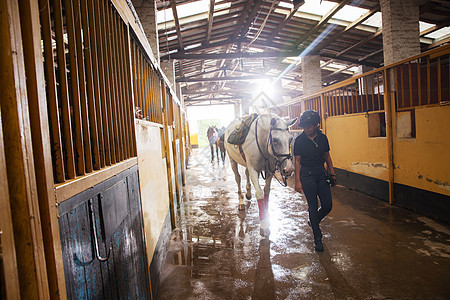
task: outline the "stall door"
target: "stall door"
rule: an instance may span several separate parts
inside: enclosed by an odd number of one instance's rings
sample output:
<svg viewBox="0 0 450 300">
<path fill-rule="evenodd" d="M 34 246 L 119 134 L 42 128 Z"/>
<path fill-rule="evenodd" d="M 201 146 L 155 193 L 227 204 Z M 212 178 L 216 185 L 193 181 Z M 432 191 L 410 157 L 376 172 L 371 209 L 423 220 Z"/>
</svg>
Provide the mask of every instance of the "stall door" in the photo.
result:
<svg viewBox="0 0 450 300">
<path fill-rule="evenodd" d="M 59 221 L 67 291 L 69 299 L 150 299 L 150 293 L 148 275 L 146 268 L 146 255 L 143 232 L 142 214 L 138 182 L 138 170 L 135 166 L 62 203 L 59 207 L 60 217 Z"/>
</svg>

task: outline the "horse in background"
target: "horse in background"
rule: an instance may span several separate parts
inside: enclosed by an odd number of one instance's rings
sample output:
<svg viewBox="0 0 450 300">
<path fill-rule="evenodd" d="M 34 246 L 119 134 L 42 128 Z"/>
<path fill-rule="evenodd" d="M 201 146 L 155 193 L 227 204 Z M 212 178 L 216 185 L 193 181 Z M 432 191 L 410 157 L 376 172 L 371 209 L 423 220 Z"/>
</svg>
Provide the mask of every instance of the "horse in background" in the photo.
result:
<svg viewBox="0 0 450 300">
<path fill-rule="evenodd" d="M 218 129 L 219 138 L 218 142 L 220 153 L 220 157 L 222 160 L 222 162 L 225 162 L 226 150 L 225 151 L 224 141 L 224 137 L 226 129 L 223 125 L 221 129 Z"/>
<path fill-rule="evenodd" d="M 216 148 L 216 152 L 218 159 L 219 157 L 219 152 L 218 154 L 219 148 L 219 133 L 217 128 L 214 124 L 213 126 L 209 126 L 207 131 L 207 135 L 211 151 L 211 161 L 215 160 L 214 159 L 214 144 Z"/>
</svg>

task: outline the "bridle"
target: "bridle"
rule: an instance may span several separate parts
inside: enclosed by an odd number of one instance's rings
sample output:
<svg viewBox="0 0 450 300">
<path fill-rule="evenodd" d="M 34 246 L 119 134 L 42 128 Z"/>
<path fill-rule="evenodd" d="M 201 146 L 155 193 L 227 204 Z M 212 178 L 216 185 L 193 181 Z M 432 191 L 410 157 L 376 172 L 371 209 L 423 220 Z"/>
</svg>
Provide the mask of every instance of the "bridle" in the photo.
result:
<svg viewBox="0 0 450 300">
<path fill-rule="evenodd" d="M 288 131 L 288 128 L 284 129 L 271 126 L 269 133 L 267 144 L 267 150 L 268 156 L 266 157 L 260 146 L 258 138 L 258 126 L 259 116 L 255 123 L 255 135 L 257 146 L 260 152 L 264 159 L 265 163 L 265 167 L 264 174 L 261 170 L 261 177 L 265 180 L 268 172 L 271 175 L 276 178 L 276 179 L 282 186 L 287 187 L 287 176 L 282 173 L 281 169 L 281 165 L 287 160 L 292 158 L 291 151 L 287 154 L 281 154 L 277 153 L 274 147 L 273 143 L 272 132 L 273 130 L 284 131 Z M 270 162 L 269 160 L 271 156 L 275 159 L 275 167 L 272 171 L 270 167 Z M 283 183 L 279 180 L 277 176 L 275 176 L 275 172 L 277 169 L 279 170 L 283 180 Z M 272 155 L 269 151 L 269 143 L 271 147 Z M 291 144 L 291 142 L 288 143 Z"/>
</svg>

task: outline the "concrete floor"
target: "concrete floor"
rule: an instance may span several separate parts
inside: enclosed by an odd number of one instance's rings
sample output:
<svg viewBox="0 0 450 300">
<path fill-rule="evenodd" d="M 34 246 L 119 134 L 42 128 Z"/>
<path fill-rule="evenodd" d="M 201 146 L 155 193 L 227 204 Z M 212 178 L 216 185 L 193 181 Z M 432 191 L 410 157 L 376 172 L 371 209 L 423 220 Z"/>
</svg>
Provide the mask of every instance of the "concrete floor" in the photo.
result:
<svg viewBox="0 0 450 300">
<path fill-rule="evenodd" d="M 180 205 L 178 227 L 173 231 L 166 260 L 164 264 L 157 299 L 450 299 L 450 226 L 340 186 L 332 188 L 333 198 L 333 210 L 321 224 L 325 249 L 323 253 L 314 252 L 312 234 L 307 222 L 308 216 L 306 203 L 302 195 L 294 191 L 291 179 L 290 186 L 284 187 L 273 180 L 269 207 L 271 222 L 271 239 L 262 239 L 259 234 L 258 208 L 254 198 L 247 203 L 247 212 L 238 212 L 237 186 L 227 157 L 225 164 L 210 161 L 209 149 L 194 149 L 187 169 L 184 202 Z"/>
</svg>

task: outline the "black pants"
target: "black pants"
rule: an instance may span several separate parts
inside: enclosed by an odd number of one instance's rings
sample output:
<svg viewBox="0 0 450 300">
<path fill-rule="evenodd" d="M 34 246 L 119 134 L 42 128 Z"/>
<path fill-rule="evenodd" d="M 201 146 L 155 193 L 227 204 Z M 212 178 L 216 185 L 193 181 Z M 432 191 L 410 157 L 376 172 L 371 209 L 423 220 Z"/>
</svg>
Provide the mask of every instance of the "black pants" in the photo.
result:
<svg viewBox="0 0 450 300">
<path fill-rule="evenodd" d="M 305 196 L 308 204 L 309 216 L 310 221 L 314 237 L 314 240 L 322 240 L 322 233 L 320 229 L 319 224 L 324 217 L 332 210 L 332 199 L 330 187 L 327 181 L 327 178 L 325 170 L 323 166 L 315 167 L 301 167 L 300 178 Z M 321 206 L 319 210 L 318 206 L 318 198 L 319 198 Z"/>
</svg>

